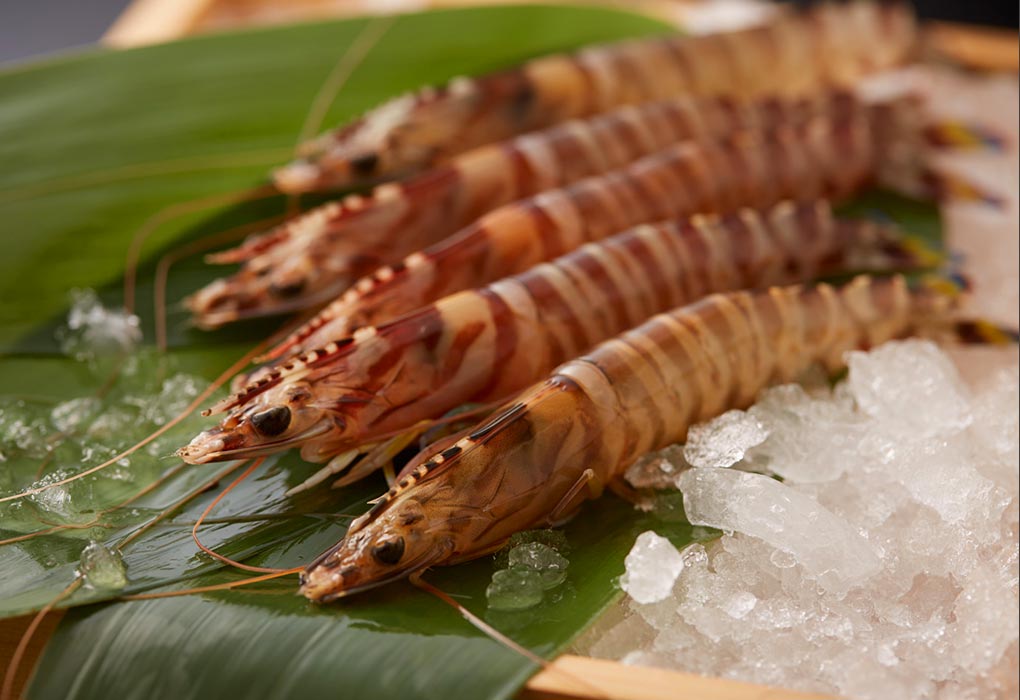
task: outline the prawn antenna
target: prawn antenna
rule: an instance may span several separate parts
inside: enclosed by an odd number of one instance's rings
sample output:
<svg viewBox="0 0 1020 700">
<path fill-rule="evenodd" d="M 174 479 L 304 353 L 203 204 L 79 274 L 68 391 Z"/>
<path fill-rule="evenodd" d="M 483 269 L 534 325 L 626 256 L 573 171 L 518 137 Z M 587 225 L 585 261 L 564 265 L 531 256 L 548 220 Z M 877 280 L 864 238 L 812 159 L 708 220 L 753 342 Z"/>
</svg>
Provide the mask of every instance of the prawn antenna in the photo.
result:
<svg viewBox="0 0 1020 700">
<path fill-rule="evenodd" d="M 173 204 L 159 210 L 144 221 L 142 225 L 135 231 L 129 244 L 125 263 L 124 286 L 124 307 L 129 313 L 133 313 L 136 305 L 136 293 L 138 270 L 142 250 L 148 237 L 162 225 L 187 214 L 219 206 L 260 200 L 279 195 L 279 191 L 271 183 L 243 190 L 207 196 Z"/>
<path fill-rule="evenodd" d="M 252 566 L 240 563 L 216 552 L 202 543 L 198 536 L 198 530 L 211 512 L 227 494 L 251 475 L 264 461 L 265 457 L 261 457 L 256 460 L 217 496 L 205 509 L 193 525 L 191 534 L 194 541 L 200 550 L 225 564 L 243 570 L 256 573 L 284 573 L 292 570 L 276 568 Z"/>
<path fill-rule="evenodd" d="M 261 230 L 286 220 L 286 215 L 277 215 L 237 226 L 207 237 L 202 238 L 168 253 L 161 257 L 156 266 L 153 283 L 154 287 L 153 298 L 154 310 L 155 342 L 158 350 L 167 351 L 167 291 L 170 269 L 173 264 L 190 256 L 218 246 L 225 242 L 233 240 L 254 231 Z"/>
<path fill-rule="evenodd" d="M 422 578 L 422 572 L 416 572 L 410 576 L 409 581 L 415 586 L 437 598 L 454 609 L 469 623 L 492 640 L 523 657 L 542 668 L 547 672 L 560 674 L 574 682 L 589 689 L 592 694 L 588 697 L 610 699 L 607 694 L 587 681 L 556 666 L 548 660 L 536 654 L 507 636 L 473 613 L 445 592 L 429 583 Z"/>
</svg>

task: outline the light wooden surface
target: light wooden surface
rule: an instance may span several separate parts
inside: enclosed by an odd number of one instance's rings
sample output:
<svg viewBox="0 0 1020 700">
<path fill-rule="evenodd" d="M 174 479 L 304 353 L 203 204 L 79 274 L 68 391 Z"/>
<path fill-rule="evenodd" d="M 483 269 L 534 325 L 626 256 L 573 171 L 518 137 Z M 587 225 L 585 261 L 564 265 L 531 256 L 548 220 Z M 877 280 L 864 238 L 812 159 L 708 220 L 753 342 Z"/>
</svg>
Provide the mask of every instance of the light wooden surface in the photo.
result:
<svg viewBox="0 0 1020 700">
<path fill-rule="evenodd" d="M 41 655 L 45 645 L 55 631 L 63 612 L 57 611 L 44 617 L 35 634 L 31 639 L 23 658 L 23 662 L 19 665 L 13 681 L 13 698 L 20 698 L 31 672 Z M 5 680 L 9 665 L 19 643 L 34 616 L 29 615 L 15 618 L 0 619 L 0 679 Z"/>
<path fill-rule="evenodd" d="M 941 22 L 931 22 L 927 28 L 927 41 L 938 52 L 964 65 L 980 70 L 997 70 L 1017 72 L 1020 67 L 1020 51 L 1018 51 L 1018 31 L 970 26 Z"/>
<path fill-rule="evenodd" d="M 563 654 L 547 669 L 534 676 L 519 695 L 520 700 L 776 700 L 831 700 L 830 696 L 797 692 L 724 679 L 712 678 L 660 669 L 631 667 L 611 661 Z"/>
</svg>

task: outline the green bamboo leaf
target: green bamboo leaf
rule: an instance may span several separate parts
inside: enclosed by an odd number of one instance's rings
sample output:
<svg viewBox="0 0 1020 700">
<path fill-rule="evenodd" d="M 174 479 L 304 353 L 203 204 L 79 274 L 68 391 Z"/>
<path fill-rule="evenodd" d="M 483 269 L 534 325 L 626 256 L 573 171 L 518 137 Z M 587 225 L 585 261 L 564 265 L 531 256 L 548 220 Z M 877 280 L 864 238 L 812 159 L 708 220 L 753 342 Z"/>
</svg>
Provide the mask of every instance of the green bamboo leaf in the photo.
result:
<svg viewBox="0 0 1020 700">
<path fill-rule="evenodd" d="M 0 267 L 0 412 L 0 499 L 47 477 L 79 471 L 147 434 L 275 326 L 272 322 L 253 323 L 209 334 L 188 328 L 180 312 L 170 315 L 171 352 L 83 363 L 62 355 L 55 333 L 65 314 L 69 287 L 97 287 L 107 304 L 120 305 L 126 250 L 136 230 L 152 213 L 181 201 L 250 188 L 264 182 L 267 169 L 288 158 L 315 94 L 342 54 L 375 20 L 360 19 L 201 38 L 127 52 L 95 52 L 0 73 L 0 218 L 6 230 Z M 129 595 L 227 584 L 247 577 L 196 550 L 191 526 L 222 488 L 201 492 L 228 464 L 175 469 L 167 455 L 206 423 L 192 416 L 123 464 L 29 499 L 0 503 L 0 539 L 19 538 L 50 527 L 50 533 L 0 546 L 0 617 L 24 614 L 48 604 L 75 579 L 82 551 L 91 539 L 122 550 L 127 584 L 111 590 L 83 587 L 61 604 L 72 606 L 46 650 L 30 688 L 30 697 L 270 697 L 323 694 L 363 697 L 510 697 L 534 669 L 529 662 L 486 638 L 437 600 L 401 583 L 336 606 L 316 607 L 297 595 L 293 576 L 240 589 L 156 600 L 98 603 Z M 459 74 L 487 72 L 548 51 L 666 30 L 653 20 L 603 9 L 514 7 L 432 12 L 396 18 L 352 75 L 327 115 L 327 125 L 341 122 L 395 94 Z M 683 545 L 695 535 L 681 520 L 639 514 L 629 505 L 608 496 L 588 506 L 565 530 L 571 549 L 568 580 L 536 609 L 515 614 L 486 612 L 484 591 L 495 566 L 490 558 L 430 573 L 428 578 L 504 632 L 544 656 L 559 652 L 620 594 L 615 582 L 635 535 L 652 527 Z M 289 499 L 282 494 L 315 471 L 292 453 L 268 460 L 220 503 L 200 532 L 203 542 L 225 555 L 257 566 L 291 567 L 308 561 L 340 538 L 347 524 L 384 485 L 380 478 L 339 492 L 324 487 Z M 279 215 L 286 205 L 280 197 L 201 210 L 166 222 L 153 231 L 142 252 L 137 305 L 151 339 L 153 274 L 159 258 L 217 231 Z M 876 194 L 855 206 L 907 221 L 912 230 L 937 239 L 938 223 L 934 208 Z M 220 273 L 193 255 L 174 266 L 167 297 L 174 302 Z M 95 397 L 82 424 L 57 431 L 61 403 Z M 169 472 L 171 476 L 127 507 L 111 509 Z"/>
</svg>

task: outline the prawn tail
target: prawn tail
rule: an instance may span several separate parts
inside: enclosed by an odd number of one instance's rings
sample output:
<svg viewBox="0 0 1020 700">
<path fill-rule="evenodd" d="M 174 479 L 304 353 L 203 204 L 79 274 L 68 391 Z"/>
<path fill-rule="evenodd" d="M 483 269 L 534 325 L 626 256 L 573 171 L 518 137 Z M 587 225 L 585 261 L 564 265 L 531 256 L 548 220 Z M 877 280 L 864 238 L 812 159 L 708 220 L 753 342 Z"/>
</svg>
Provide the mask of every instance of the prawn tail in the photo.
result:
<svg viewBox="0 0 1020 700">
<path fill-rule="evenodd" d="M 1006 346 L 1020 344 L 1020 329 L 999 324 L 986 319 L 952 317 L 946 312 L 957 307 L 961 299 L 971 288 L 970 280 L 961 274 L 933 275 L 921 276 L 912 283 L 915 296 L 920 302 L 922 309 L 930 319 L 925 324 L 931 332 L 927 333 L 963 345 Z"/>
<path fill-rule="evenodd" d="M 931 145 L 938 148 L 967 149 L 983 149 L 999 152 L 1004 151 L 1008 143 L 1005 135 L 993 128 L 955 120 L 941 120 L 926 127 L 925 134 L 926 141 Z"/>
<path fill-rule="evenodd" d="M 973 202 L 996 208 L 1001 208 L 1006 205 L 1003 198 L 969 179 L 955 174 L 942 172 L 928 171 L 925 175 L 925 182 L 932 196 L 940 201 Z"/>
<path fill-rule="evenodd" d="M 1015 345 L 1020 343 L 1020 329 L 1003 326 L 983 319 L 966 319 L 956 321 L 953 327 L 953 334 L 958 343 L 972 345 L 989 345 L 1000 346 Z"/>
<path fill-rule="evenodd" d="M 947 263 L 947 255 L 918 237 L 902 234 L 897 228 L 894 233 L 888 236 L 879 244 L 878 249 L 880 258 L 872 268 L 876 270 L 901 271 L 916 270 L 930 270 L 937 269 Z"/>
<path fill-rule="evenodd" d="M 1005 200 L 1000 195 L 996 194 L 969 178 L 958 174 L 936 170 L 930 167 L 924 166 L 919 168 L 909 167 L 898 172 L 887 171 L 880 174 L 879 183 L 905 195 L 928 201 L 964 203 L 975 203 L 999 209 L 1005 207 Z"/>
</svg>

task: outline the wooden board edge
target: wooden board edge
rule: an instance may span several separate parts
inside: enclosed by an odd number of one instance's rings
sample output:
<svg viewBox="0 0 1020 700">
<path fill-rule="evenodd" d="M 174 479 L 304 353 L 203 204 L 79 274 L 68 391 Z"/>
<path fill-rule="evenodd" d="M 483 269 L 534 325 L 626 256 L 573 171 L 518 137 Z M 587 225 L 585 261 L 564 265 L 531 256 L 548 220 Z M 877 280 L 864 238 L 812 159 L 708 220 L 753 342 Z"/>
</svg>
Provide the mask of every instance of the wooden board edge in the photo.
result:
<svg viewBox="0 0 1020 700">
<path fill-rule="evenodd" d="M 11 669 L 11 663 L 17 650 L 36 615 L 28 615 L 4 619 L 0 619 L 0 676 L 4 689 L 10 689 L 9 699 L 16 700 L 22 697 L 28 682 L 49 640 L 55 631 L 63 615 L 63 610 L 55 610 L 44 616 L 28 642 L 17 668 Z M 13 671 L 13 679 L 8 677 Z"/>
<path fill-rule="evenodd" d="M 1016 72 L 1020 69 L 1020 34 L 1015 30 L 934 21 L 926 24 L 925 31 L 927 43 L 936 53 L 964 66 L 978 70 Z"/>
<path fill-rule="evenodd" d="M 532 678 L 518 696 L 519 700 L 674 700 L 678 698 L 688 700 L 832 700 L 831 696 L 787 690 L 721 678 L 708 677 L 657 668 L 630 666 L 609 660 L 569 655 L 559 657 Z"/>
<path fill-rule="evenodd" d="M 216 0 L 133 0 L 101 38 L 102 43 L 115 48 L 127 48 L 165 42 L 191 34 L 198 25 L 203 15 L 215 4 Z"/>
</svg>

